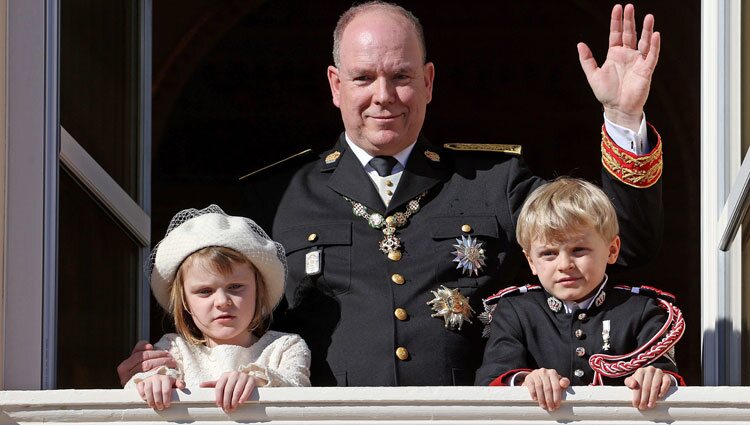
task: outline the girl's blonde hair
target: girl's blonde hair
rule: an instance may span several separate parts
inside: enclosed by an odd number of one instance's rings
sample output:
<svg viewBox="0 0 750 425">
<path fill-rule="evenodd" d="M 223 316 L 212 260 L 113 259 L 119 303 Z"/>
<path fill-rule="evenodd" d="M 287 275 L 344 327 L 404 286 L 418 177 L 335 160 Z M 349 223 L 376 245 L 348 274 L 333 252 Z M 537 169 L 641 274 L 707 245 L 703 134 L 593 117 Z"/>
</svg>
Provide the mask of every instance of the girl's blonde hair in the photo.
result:
<svg viewBox="0 0 750 425">
<path fill-rule="evenodd" d="M 517 239 L 522 248 L 528 252 L 533 241 L 540 240 L 547 242 L 561 241 L 586 228 L 594 228 L 605 241 L 609 242 L 620 232 L 615 210 L 611 202 L 600 188 L 584 180 L 566 177 L 561 177 L 538 188 L 527 198 L 521 210 L 516 229 Z"/>
<path fill-rule="evenodd" d="M 170 297 L 169 310 L 174 319 L 175 328 L 184 339 L 194 344 L 205 344 L 206 339 L 193 320 L 184 298 L 184 274 L 187 268 L 199 261 L 211 271 L 216 273 L 227 274 L 232 272 L 233 266 L 246 264 L 251 267 L 255 275 L 256 286 L 255 301 L 255 314 L 247 329 L 259 337 L 265 333 L 269 325 L 273 308 L 268 301 L 266 294 L 266 286 L 262 275 L 247 257 L 232 249 L 224 247 L 210 246 L 201 249 L 193 253 L 185 259 L 178 269 L 170 288 Z"/>
</svg>

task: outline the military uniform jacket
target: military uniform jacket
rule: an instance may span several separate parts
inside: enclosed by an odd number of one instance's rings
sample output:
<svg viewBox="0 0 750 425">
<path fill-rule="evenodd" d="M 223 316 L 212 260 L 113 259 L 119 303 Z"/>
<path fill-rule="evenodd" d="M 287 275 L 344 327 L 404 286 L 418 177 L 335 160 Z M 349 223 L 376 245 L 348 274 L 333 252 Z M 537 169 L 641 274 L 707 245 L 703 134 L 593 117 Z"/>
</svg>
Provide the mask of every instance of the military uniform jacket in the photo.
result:
<svg viewBox="0 0 750 425">
<path fill-rule="evenodd" d="M 446 329 L 442 318 L 431 317 L 431 292 L 444 285 L 468 297 L 473 309 L 480 312 L 481 300 L 510 283 L 521 257 L 515 238 L 516 220 L 527 194 L 544 181 L 530 173 L 519 156 L 489 152 L 451 152 L 438 149 L 420 138 L 413 150 L 389 206 L 385 207 L 373 184 L 354 154 L 348 150 L 343 133 L 335 147 L 296 172 L 283 194 L 274 219 L 273 237 L 286 248 L 289 270 L 285 296 L 289 308 L 275 316 L 277 329 L 300 334 L 312 350 L 311 380 L 313 385 L 384 386 L 407 385 L 473 385 L 476 369 L 481 364 L 484 342 L 481 337 L 482 324 L 474 317 L 459 330 Z M 642 190 L 621 182 L 605 171 L 602 184 L 620 214 L 623 244 L 622 260 L 626 262 L 650 257 L 658 248 L 662 214 L 660 182 Z M 369 226 L 363 217 L 354 216 L 349 198 L 385 216 L 404 211 L 408 202 L 426 191 L 419 210 L 396 233 L 402 243 L 402 258 L 394 262 L 378 249 L 384 233 Z M 484 244 L 486 264 L 477 275 L 468 275 L 456 268 L 454 243 L 466 234 Z M 306 254 L 320 250 L 323 271 L 312 275 L 306 274 Z"/>
<path fill-rule="evenodd" d="M 645 344 L 660 330 L 667 318 L 667 313 L 652 296 L 633 294 L 626 290 L 606 287 L 604 302 L 598 306 L 594 303 L 586 310 L 579 310 L 566 314 L 563 307 L 559 312 L 553 311 L 547 300 L 551 295 L 543 290 L 530 291 L 524 294 L 500 298 L 493 313 L 483 364 L 477 372 L 476 384 L 481 385 L 503 385 L 502 380 L 521 370 L 531 370 L 540 368 L 555 369 L 562 377 L 568 377 L 574 386 L 591 385 L 594 373 L 588 362 L 590 355 L 599 353 L 617 355 L 630 353 Z M 651 365 L 674 375 L 678 382 L 684 385 L 672 357 L 665 355 L 654 361 Z M 609 349 L 604 350 L 603 325 L 604 320 L 609 320 Z M 623 385 L 624 378 L 614 379 L 603 377 L 603 385 Z"/>
</svg>

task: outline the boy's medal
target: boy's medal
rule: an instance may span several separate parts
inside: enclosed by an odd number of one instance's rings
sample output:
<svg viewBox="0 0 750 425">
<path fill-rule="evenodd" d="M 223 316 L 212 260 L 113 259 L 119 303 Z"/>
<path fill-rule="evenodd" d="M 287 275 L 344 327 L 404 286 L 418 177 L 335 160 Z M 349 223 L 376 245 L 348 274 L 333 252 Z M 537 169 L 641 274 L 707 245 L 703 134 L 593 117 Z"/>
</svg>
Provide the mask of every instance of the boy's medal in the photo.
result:
<svg viewBox="0 0 750 425">
<path fill-rule="evenodd" d="M 603 326 L 602 333 L 603 344 L 602 349 L 607 352 L 610 348 L 610 320 L 604 320 L 602 323 Z"/>
</svg>

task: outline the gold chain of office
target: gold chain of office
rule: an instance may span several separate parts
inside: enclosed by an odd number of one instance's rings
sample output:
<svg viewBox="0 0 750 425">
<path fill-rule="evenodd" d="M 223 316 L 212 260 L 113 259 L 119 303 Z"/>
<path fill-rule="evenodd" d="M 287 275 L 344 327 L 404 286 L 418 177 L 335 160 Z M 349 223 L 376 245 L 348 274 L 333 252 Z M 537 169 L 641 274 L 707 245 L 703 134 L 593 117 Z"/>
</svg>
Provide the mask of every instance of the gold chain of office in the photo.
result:
<svg viewBox="0 0 750 425">
<path fill-rule="evenodd" d="M 410 217 L 420 210 L 420 202 L 427 192 L 424 192 L 407 203 L 406 209 L 402 212 L 397 212 L 390 216 L 385 217 L 381 214 L 376 212 L 372 212 L 362 204 L 344 196 L 344 198 L 351 203 L 353 213 L 355 216 L 364 218 L 370 227 L 381 230 L 384 236 L 379 243 L 379 249 L 393 261 L 398 261 L 401 257 L 401 241 L 396 234 L 396 230 L 406 225 Z"/>
</svg>

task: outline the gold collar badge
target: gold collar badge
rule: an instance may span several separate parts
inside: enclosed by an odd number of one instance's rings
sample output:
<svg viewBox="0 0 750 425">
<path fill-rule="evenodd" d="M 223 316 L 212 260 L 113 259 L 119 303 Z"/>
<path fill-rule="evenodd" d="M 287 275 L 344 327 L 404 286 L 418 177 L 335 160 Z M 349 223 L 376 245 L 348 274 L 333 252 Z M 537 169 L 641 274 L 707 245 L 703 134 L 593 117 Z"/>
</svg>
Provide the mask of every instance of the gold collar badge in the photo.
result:
<svg viewBox="0 0 750 425">
<path fill-rule="evenodd" d="M 445 328 L 460 331 L 464 321 L 472 323 L 471 318 L 474 312 L 472 308 L 469 304 L 469 299 L 459 292 L 458 288 L 449 289 L 443 285 L 436 291 L 431 291 L 435 298 L 426 303 L 432 306 L 432 310 L 436 312 L 430 317 L 444 317 Z"/>
<path fill-rule="evenodd" d="M 334 151 L 325 157 L 325 162 L 326 164 L 330 164 L 336 161 L 341 155 L 342 154 L 338 151 Z"/>
<path fill-rule="evenodd" d="M 426 157 L 430 160 L 434 162 L 439 162 L 440 160 L 440 155 L 435 152 L 429 150 L 425 150 L 424 153 Z"/>
</svg>

